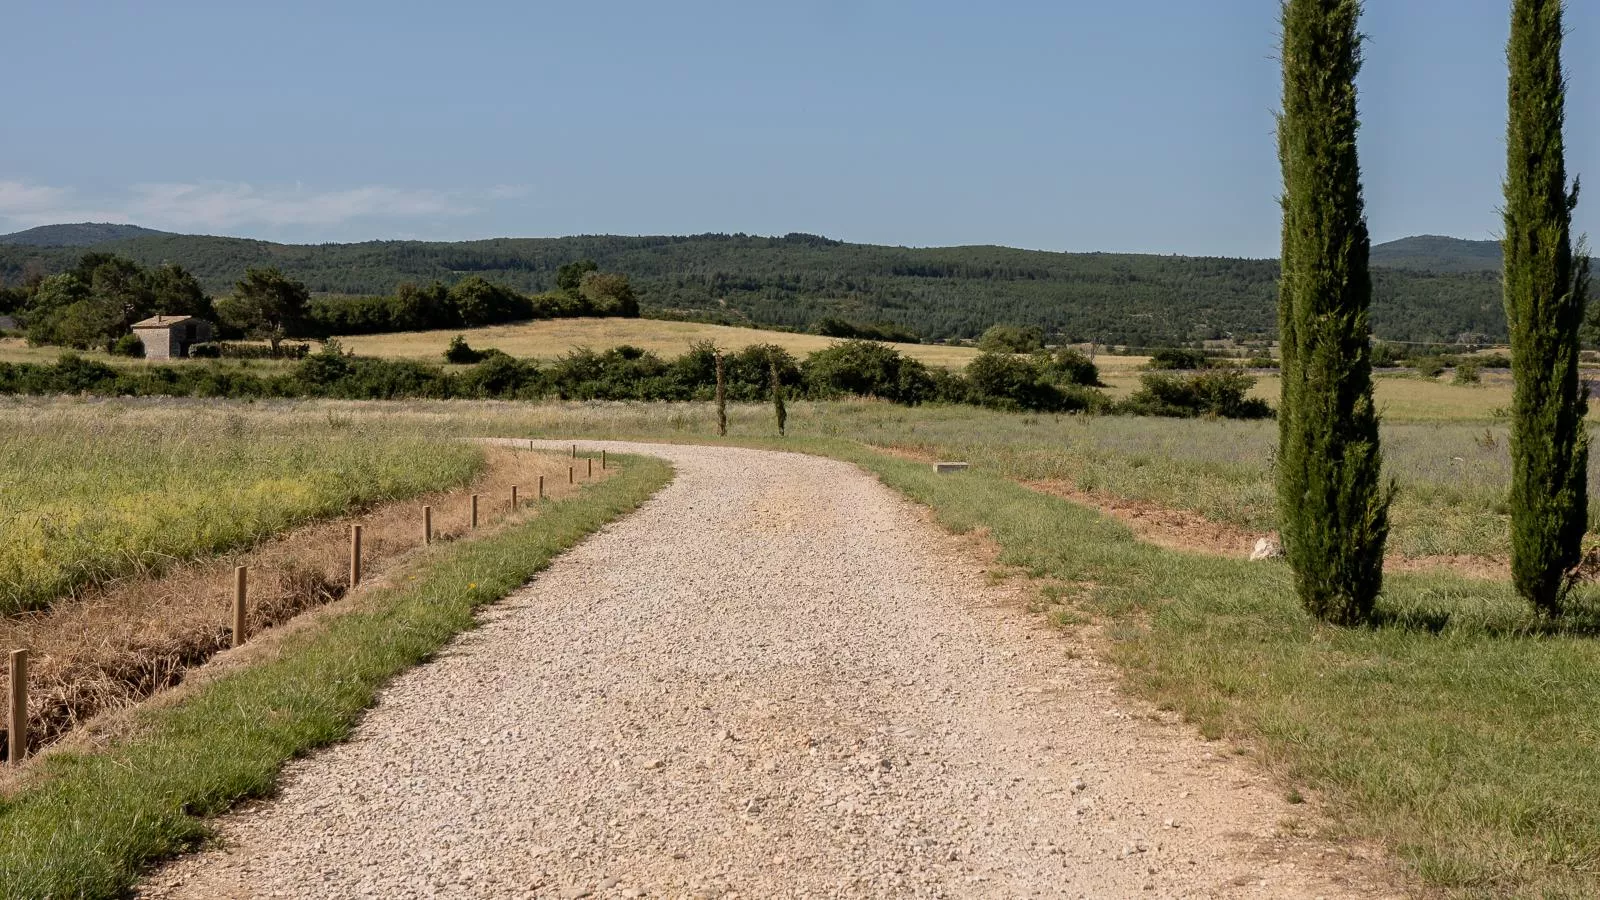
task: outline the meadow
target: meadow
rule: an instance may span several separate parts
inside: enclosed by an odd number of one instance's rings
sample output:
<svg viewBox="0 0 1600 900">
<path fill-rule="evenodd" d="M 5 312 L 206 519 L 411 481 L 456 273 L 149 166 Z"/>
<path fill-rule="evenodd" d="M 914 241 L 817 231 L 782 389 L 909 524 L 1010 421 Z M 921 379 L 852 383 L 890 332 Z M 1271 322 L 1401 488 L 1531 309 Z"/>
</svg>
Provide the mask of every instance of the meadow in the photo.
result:
<svg viewBox="0 0 1600 900">
<path fill-rule="evenodd" d="M 1566 622 L 1542 621 L 1517 599 L 1503 578 L 1465 576 L 1444 559 L 1425 571 L 1391 571 L 1374 627 L 1339 630 L 1314 623 L 1297 606 L 1282 562 L 1249 563 L 1242 555 L 1175 551 L 1144 542 L 1116 519 L 1029 486 L 1060 481 L 1093 496 L 1133 499 L 1262 532 L 1272 529 L 1274 423 L 1013 414 L 966 407 L 907 407 L 860 401 L 789 404 L 790 437 L 778 439 L 767 404 L 731 405 L 729 442 L 831 455 L 858 463 L 924 505 L 955 532 L 981 532 L 1001 550 L 993 574 L 1026 582 L 1036 611 L 1060 628 L 1083 630 L 1123 672 L 1127 690 L 1162 709 L 1177 710 L 1222 751 L 1252 755 L 1276 775 L 1290 800 L 1314 800 L 1317 813 L 1287 821 L 1285 829 L 1322 828 L 1335 838 L 1380 841 L 1420 884 L 1454 897 L 1587 897 L 1600 890 L 1600 754 L 1600 696 L 1593 673 L 1600 664 L 1600 590 L 1581 588 Z M 418 449 L 440 435 L 617 438 L 715 442 L 713 412 L 708 403 L 303 402 L 261 403 L 56 400 L 11 403 L 0 418 L 68 421 L 85 434 L 106 408 L 121 439 L 200 419 L 259 437 L 288 429 L 333 442 L 357 435 Z M 1503 420 L 1504 385 L 1460 386 L 1414 378 L 1381 379 L 1386 465 L 1400 487 L 1390 548 L 1400 557 L 1506 554 L 1505 487 L 1509 464 Z M 935 477 L 921 457 L 968 459 L 974 466 L 966 475 Z M 226 437 L 193 434 L 190 448 L 205 455 L 227 448 Z"/>
<path fill-rule="evenodd" d="M 28 403 L 0 402 L 0 606 L 0 614 L 41 607 L 82 587 L 126 575 L 160 570 L 175 561 L 205 556 L 249 543 L 304 522 L 378 502 L 463 483 L 481 469 L 483 457 L 479 448 L 371 420 L 355 421 L 329 412 L 170 402 L 134 404 L 113 401 Z"/>
</svg>

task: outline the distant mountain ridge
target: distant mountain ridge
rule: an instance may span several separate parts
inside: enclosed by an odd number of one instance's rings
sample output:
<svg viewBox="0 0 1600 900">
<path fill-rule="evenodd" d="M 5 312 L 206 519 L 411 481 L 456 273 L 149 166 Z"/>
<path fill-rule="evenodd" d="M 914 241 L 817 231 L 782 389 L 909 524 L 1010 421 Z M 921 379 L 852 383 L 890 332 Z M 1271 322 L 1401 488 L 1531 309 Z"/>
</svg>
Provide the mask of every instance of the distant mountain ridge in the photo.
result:
<svg viewBox="0 0 1600 900">
<path fill-rule="evenodd" d="M 401 283 L 455 282 L 473 275 L 529 292 L 552 289 L 559 266 L 585 257 L 631 278 L 647 315 L 805 329 L 828 316 L 859 323 L 891 322 L 932 339 L 975 337 L 992 324 L 1036 325 L 1065 339 L 1145 346 L 1213 338 L 1270 339 L 1276 335 L 1277 261 L 1270 260 L 1034 251 L 994 246 L 919 248 L 855 244 L 807 234 L 767 237 L 736 234 L 637 237 L 590 235 L 555 238 L 507 238 L 460 242 L 376 241 L 353 244 L 293 245 L 238 238 L 153 233 L 141 228 L 135 236 L 79 245 L 11 244 L 0 238 L 0 283 L 17 284 L 30 272 L 62 272 L 88 249 L 121 254 L 146 265 L 177 263 L 192 271 L 212 293 L 226 293 L 249 266 L 276 266 L 321 294 L 389 294 Z M 1384 340 L 1455 342 L 1465 335 L 1500 341 L 1506 335 L 1497 264 L 1487 264 L 1480 243 L 1443 238 L 1410 238 L 1375 247 L 1373 330 Z M 109 226 L 47 226 L 40 231 L 52 241 Z"/>
<path fill-rule="evenodd" d="M 42 247 L 87 247 L 103 243 L 147 236 L 166 235 L 170 233 L 128 224 L 102 223 L 76 223 L 40 226 L 0 236 L 0 244 Z"/>
<path fill-rule="evenodd" d="M 1469 240 L 1437 235 L 1422 235 L 1404 238 L 1372 246 L 1371 263 L 1376 266 L 1440 273 L 1500 272 L 1504 263 L 1500 242 L 1485 240 Z"/>
</svg>

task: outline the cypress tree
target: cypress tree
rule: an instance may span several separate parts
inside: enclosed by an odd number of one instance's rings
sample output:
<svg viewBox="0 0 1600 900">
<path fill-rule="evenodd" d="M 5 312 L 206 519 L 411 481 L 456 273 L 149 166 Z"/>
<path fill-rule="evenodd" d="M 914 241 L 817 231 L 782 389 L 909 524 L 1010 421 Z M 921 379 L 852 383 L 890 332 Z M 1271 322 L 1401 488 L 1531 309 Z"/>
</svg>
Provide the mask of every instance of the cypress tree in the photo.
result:
<svg viewBox="0 0 1600 900">
<path fill-rule="evenodd" d="M 1282 541 L 1302 605 L 1318 619 L 1352 625 L 1369 618 L 1382 582 L 1382 562 L 1392 487 L 1382 481 L 1377 414 L 1372 401 L 1369 311 L 1372 288 L 1368 264 L 1370 240 L 1365 219 L 1356 140 L 1359 125 L 1355 79 L 1361 65 L 1360 0 L 1286 0 L 1282 5 L 1283 108 L 1277 126 L 1284 185 L 1280 315 L 1282 387 L 1278 465 L 1279 518 Z"/>
<path fill-rule="evenodd" d="M 1510 495 L 1513 581 L 1519 593 L 1544 614 L 1559 614 L 1565 591 L 1565 572 L 1579 562 L 1587 515 L 1587 435 L 1583 420 L 1588 399 L 1578 380 L 1579 329 L 1587 293 L 1588 257 L 1583 247 L 1574 255 L 1570 219 L 1578 199 L 1578 183 L 1568 186 L 1564 157 L 1565 81 L 1561 62 L 1563 4 L 1558 0 L 1513 0 L 1511 32 L 1507 54 L 1509 64 L 1507 170 L 1504 188 L 1504 298 L 1511 342 L 1514 383 L 1511 430 L 1512 478 Z"/>
<path fill-rule="evenodd" d="M 726 387 L 724 359 L 722 352 L 718 350 L 714 354 L 715 366 L 715 400 L 717 416 L 717 427 L 719 436 L 727 436 Z"/>
<path fill-rule="evenodd" d="M 769 360 L 769 366 L 772 396 L 774 404 L 777 427 L 780 437 L 785 435 L 787 415 L 783 387 L 778 366 L 776 360 Z"/>
</svg>

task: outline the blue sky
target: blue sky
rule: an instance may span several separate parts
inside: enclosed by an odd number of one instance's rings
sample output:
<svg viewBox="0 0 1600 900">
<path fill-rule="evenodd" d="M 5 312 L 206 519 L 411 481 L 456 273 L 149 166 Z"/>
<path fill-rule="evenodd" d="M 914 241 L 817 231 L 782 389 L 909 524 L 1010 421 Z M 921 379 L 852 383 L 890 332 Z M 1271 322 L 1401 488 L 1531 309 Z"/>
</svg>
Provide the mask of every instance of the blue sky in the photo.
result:
<svg viewBox="0 0 1600 900">
<path fill-rule="evenodd" d="M 0 144 L 0 232 L 53 221 L 126 221 L 158 228 L 302 242 L 402 238 L 807 231 L 853 241 L 916 245 L 987 243 L 1046 249 L 1270 256 L 1277 252 L 1279 183 L 1272 131 L 1278 91 L 1276 0 L 1082 0 L 974 2 L 853 0 L 639 3 L 75 3 L 62 1 L 9 7 L 0 75 L 9 88 Z M 1363 146 L 1369 219 L 1377 241 L 1420 233 L 1496 236 L 1503 144 L 1505 0 L 1384 0 L 1368 4 Z M 1569 169 L 1600 181 L 1600 4 L 1577 2 L 1569 13 Z M 1579 227 L 1600 233 L 1600 191 L 1580 207 Z"/>
</svg>

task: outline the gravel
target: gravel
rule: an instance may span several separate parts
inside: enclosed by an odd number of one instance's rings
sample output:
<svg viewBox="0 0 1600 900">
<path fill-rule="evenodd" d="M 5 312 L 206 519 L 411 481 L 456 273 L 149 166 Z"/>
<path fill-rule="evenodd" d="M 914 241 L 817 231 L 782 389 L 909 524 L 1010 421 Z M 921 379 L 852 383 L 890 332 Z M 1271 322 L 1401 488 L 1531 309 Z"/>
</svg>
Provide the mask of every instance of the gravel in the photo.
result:
<svg viewBox="0 0 1600 900">
<path fill-rule="evenodd" d="M 975 542 L 946 535 L 918 509 L 853 466 L 827 459 L 752 450 L 604 442 L 584 446 L 664 456 L 679 476 L 640 511 L 575 548 L 432 662 L 397 678 L 349 741 L 287 767 L 280 797 L 222 818 L 220 846 L 157 870 L 140 889 L 143 897 L 1093 897 L 1386 897 L 1377 854 L 1286 834 L 1281 823 L 1306 814 L 1283 801 L 1252 765 L 1116 693 L 1113 673 L 1024 609 L 1020 588 L 992 582 Z"/>
</svg>

